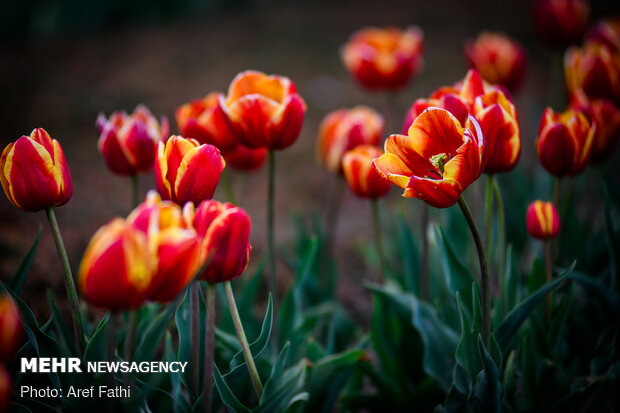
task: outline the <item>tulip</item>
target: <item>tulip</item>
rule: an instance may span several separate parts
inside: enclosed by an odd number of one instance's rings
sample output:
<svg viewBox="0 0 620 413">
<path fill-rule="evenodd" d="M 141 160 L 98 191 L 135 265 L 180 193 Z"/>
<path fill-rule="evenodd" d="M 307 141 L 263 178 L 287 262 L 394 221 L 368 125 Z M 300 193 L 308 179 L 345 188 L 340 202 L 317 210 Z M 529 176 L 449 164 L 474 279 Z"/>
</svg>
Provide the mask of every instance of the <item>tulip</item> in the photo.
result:
<svg viewBox="0 0 620 413">
<path fill-rule="evenodd" d="M 384 118 L 378 113 L 367 106 L 358 106 L 350 110 L 342 109 L 329 113 L 320 124 L 317 150 L 319 162 L 332 173 L 342 173 L 342 160 L 345 153 L 360 145 L 366 144 L 378 146 L 384 130 Z"/>
<path fill-rule="evenodd" d="M 376 171 L 374 167 L 373 160 L 381 156 L 383 153 L 379 147 L 364 144 L 346 152 L 343 158 L 342 165 L 345 177 L 350 189 L 358 196 L 364 198 L 376 199 L 387 195 L 391 187 L 390 183 L 382 178 Z"/>
<path fill-rule="evenodd" d="M 590 157 L 595 129 L 595 125 L 591 125 L 583 113 L 570 109 L 563 113 L 554 113 L 551 108 L 547 108 L 544 112 L 541 120 L 536 143 L 539 160 L 545 169 L 551 174 L 557 177 L 577 175 L 584 170 Z"/>
<path fill-rule="evenodd" d="M 229 151 L 235 148 L 237 144 L 237 140 L 234 135 L 231 124 L 224 110 L 221 105 L 223 101 L 223 94 L 219 92 L 212 92 L 202 99 L 196 100 L 181 106 L 176 110 L 175 115 L 177 124 L 182 135 L 196 140 L 200 143 L 204 143 L 213 145 L 224 152 Z"/>
<path fill-rule="evenodd" d="M 526 222 L 528 233 L 534 238 L 544 240 L 554 238 L 558 235 L 560 228 L 560 221 L 558 213 L 553 203 L 538 200 L 533 202 L 528 206 L 526 218 Z"/>
<path fill-rule="evenodd" d="M 121 218 L 116 218 L 98 230 L 89 243 L 80 265 L 78 280 L 82 293 L 87 301 L 96 306 L 115 311 L 137 308 L 146 300 L 148 291 L 154 272 L 152 255 L 149 249 L 147 238 L 143 232 L 133 227 Z"/>
<path fill-rule="evenodd" d="M 533 7 L 534 23 L 537 33 L 548 46 L 560 49 L 579 42 L 586 30 L 590 12 L 590 6 L 586 0 L 536 0 Z"/>
<path fill-rule="evenodd" d="M 478 71 L 484 80 L 493 84 L 501 84 L 505 86 L 513 92 L 519 88 L 524 78 L 527 64 L 526 55 L 523 47 L 506 35 L 499 33 L 482 32 L 475 41 L 466 43 L 465 48 L 465 54 L 469 65 Z"/>
<path fill-rule="evenodd" d="M 297 92 L 295 84 L 288 78 L 276 75 L 267 75 L 261 72 L 248 70 L 238 74 L 231 83 L 226 97 L 219 96 L 219 103 L 230 121 L 238 142 L 252 148 L 266 147 L 272 150 L 282 150 L 292 145 L 296 140 L 300 132 L 306 107 L 305 102 Z"/>
<path fill-rule="evenodd" d="M 601 21 L 587 32 L 586 39 L 587 42 L 593 42 L 602 44 L 614 53 L 620 52 L 620 17 L 615 17 L 617 18 L 608 19 Z"/>
<path fill-rule="evenodd" d="M 9 407 L 11 403 L 12 385 L 11 378 L 4 365 L 0 364 L 0 412 L 9 412 Z"/>
<path fill-rule="evenodd" d="M 157 190 L 163 199 L 170 200 L 181 205 L 189 201 L 196 203 L 212 197 L 218 183 L 221 174 L 225 166 L 225 162 L 216 146 L 205 144 L 200 145 L 195 139 L 186 139 L 181 136 L 172 136 L 165 144 L 161 141 L 158 145 L 155 166 L 155 180 Z"/>
<path fill-rule="evenodd" d="M 6 195 L 11 203 L 22 210 L 34 212 L 67 203 L 72 196 L 73 188 L 71 177 L 62 148 L 56 140 L 51 138 L 43 128 L 37 128 L 28 136 L 23 136 L 5 148 L 0 159 L 0 180 Z"/>
<path fill-rule="evenodd" d="M 11 359 L 19 348 L 22 343 L 22 337 L 23 335 L 21 317 L 18 309 L 11 297 L 5 294 L 0 294 L 0 362 L 5 362 Z"/>
<path fill-rule="evenodd" d="M 620 102 L 620 52 L 612 52 L 608 48 L 601 44 L 591 42 L 586 44 L 583 48 L 571 48 L 565 53 L 564 64 L 567 88 L 570 93 L 574 93 L 578 89 L 582 89 L 589 98 L 606 98 Z"/>
<path fill-rule="evenodd" d="M 107 120 L 101 112 L 98 117 L 96 124 L 100 134 L 98 145 L 100 152 L 103 156 L 109 169 L 113 172 L 122 175 L 134 175 L 140 172 L 145 172 L 152 169 L 157 144 L 169 135 L 169 126 L 167 118 L 162 117 L 160 122 L 152 115 L 148 108 L 139 104 L 130 116 L 125 111 L 114 112 Z"/>
<path fill-rule="evenodd" d="M 385 154 L 374 160 L 375 168 L 383 178 L 405 189 L 403 196 L 421 199 L 433 207 L 446 208 L 456 203 L 465 189 L 478 178 L 484 169 L 486 160 L 486 141 L 475 118 L 470 115 L 464 127 L 448 110 L 430 107 L 412 123 L 407 136 L 391 135 L 385 143 Z"/>
<path fill-rule="evenodd" d="M 232 150 L 224 151 L 222 155 L 226 161 L 226 165 L 232 168 L 248 172 L 258 171 L 264 164 L 266 160 L 268 152 L 267 148 L 251 148 L 241 144 L 236 144 Z"/>
<path fill-rule="evenodd" d="M 354 33 L 342 50 L 341 55 L 342 60 L 347 70 L 362 86 L 372 90 L 382 89 L 395 90 L 405 87 L 411 79 L 419 73 L 423 64 L 423 48 L 424 38 L 422 30 L 413 26 L 401 31 L 396 28 L 376 28 L 372 27 L 364 28 Z"/>
</svg>

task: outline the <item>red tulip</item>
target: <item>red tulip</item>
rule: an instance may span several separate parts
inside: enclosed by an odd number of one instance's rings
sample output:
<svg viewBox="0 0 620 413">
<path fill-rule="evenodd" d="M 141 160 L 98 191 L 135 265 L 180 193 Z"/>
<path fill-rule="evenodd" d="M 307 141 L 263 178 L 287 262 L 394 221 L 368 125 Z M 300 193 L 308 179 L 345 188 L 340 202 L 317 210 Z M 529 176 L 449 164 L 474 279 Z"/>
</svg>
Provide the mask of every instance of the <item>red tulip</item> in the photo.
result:
<svg viewBox="0 0 620 413">
<path fill-rule="evenodd" d="M 8 144 L 0 158 L 0 180 L 6 195 L 11 203 L 22 210 L 34 212 L 51 207 L 59 206 L 68 202 L 72 195 L 73 189 L 72 181 L 62 148 L 56 140 L 51 138 L 43 128 L 37 128 L 28 136 L 23 136 L 13 143 Z"/>
<path fill-rule="evenodd" d="M 0 294 L 0 362 L 7 362 L 13 357 L 21 345 L 23 335 L 22 324 L 19 310 L 11 297 L 5 294 Z"/>
<path fill-rule="evenodd" d="M 105 160 L 108 167 L 112 172 L 123 175 L 133 175 L 140 172 L 145 172 L 152 169 L 157 144 L 169 135 L 169 126 L 167 118 L 163 117 L 159 123 L 146 107 L 139 104 L 130 116 L 124 111 L 114 112 L 107 121 L 103 114 L 99 114 L 96 124 L 100 134 L 98 145 L 99 149 Z"/>
<path fill-rule="evenodd" d="M 172 136 L 166 143 L 160 142 L 157 148 L 157 155 L 155 163 L 155 180 L 157 190 L 163 199 L 170 200 L 181 205 L 189 201 L 196 203 L 212 197 L 220 178 L 221 173 L 226 165 L 217 147 L 207 144 L 200 145 L 195 139 L 186 139 L 181 136 Z"/>
<path fill-rule="evenodd" d="M 620 52 L 613 52 L 602 44 L 590 42 L 586 44 L 583 48 L 571 48 L 565 53 L 564 64 L 567 88 L 570 93 L 574 93 L 577 89 L 582 89 L 585 94 L 590 98 L 606 98 L 620 102 Z"/>
<path fill-rule="evenodd" d="M 535 0 L 533 10 L 534 18 L 534 23 L 537 33 L 546 44 L 551 47 L 564 48 L 572 44 L 579 43 L 587 27 L 590 11 L 589 3 L 585 0 Z"/>
<path fill-rule="evenodd" d="M 241 144 L 236 144 L 233 149 L 222 153 L 227 165 L 232 168 L 248 172 L 258 171 L 265 163 L 268 152 L 267 148 L 250 148 Z"/>
<path fill-rule="evenodd" d="M 528 232 L 533 238 L 544 240 L 550 239 L 556 237 L 560 229 L 560 221 L 558 213 L 552 202 L 546 202 L 538 200 L 533 202 L 528 206 L 526 218 L 526 223 Z"/>
<path fill-rule="evenodd" d="M 342 166 L 346 180 L 350 189 L 358 196 L 364 198 L 376 199 L 387 195 L 391 187 L 390 182 L 383 179 L 377 172 L 374 167 L 373 160 L 381 156 L 383 152 L 380 148 L 372 145 L 364 144 L 346 152 L 343 158 Z"/>
<path fill-rule="evenodd" d="M 369 89 L 399 89 L 407 85 L 409 81 L 419 73 L 423 64 L 423 48 L 424 38 L 422 30 L 413 26 L 402 31 L 396 28 L 380 28 L 370 27 L 364 28 L 354 33 L 342 50 L 341 57 L 346 68 L 353 77 L 363 86 Z"/>
</svg>

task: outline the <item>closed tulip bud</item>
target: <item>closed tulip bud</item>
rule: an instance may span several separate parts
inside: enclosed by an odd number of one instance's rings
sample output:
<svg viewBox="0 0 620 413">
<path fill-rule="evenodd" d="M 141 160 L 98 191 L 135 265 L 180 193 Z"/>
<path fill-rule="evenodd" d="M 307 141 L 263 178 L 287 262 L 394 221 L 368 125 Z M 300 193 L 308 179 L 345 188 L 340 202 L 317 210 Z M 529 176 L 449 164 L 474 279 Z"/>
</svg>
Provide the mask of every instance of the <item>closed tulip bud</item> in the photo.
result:
<svg viewBox="0 0 620 413">
<path fill-rule="evenodd" d="M 591 125 L 585 115 L 581 112 L 570 109 L 563 113 L 554 113 L 551 108 L 546 108 L 540 123 L 536 145 L 539 159 L 544 168 L 551 174 L 557 177 L 577 175 L 584 170 L 590 157 L 595 129 L 595 125 Z"/>
<path fill-rule="evenodd" d="M 184 217 L 187 222 L 191 222 L 202 240 L 202 260 L 208 260 L 208 266 L 201 275 L 201 279 L 210 283 L 218 283 L 232 280 L 240 276 L 247 266 L 251 249 L 249 238 L 251 223 L 250 217 L 244 210 L 229 203 L 222 203 L 212 200 L 205 200 L 194 211 L 193 204 L 187 204 L 184 208 Z"/>
<path fill-rule="evenodd" d="M 195 139 L 186 139 L 181 136 L 172 136 L 165 144 L 161 141 L 158 145 L 155 166 L 155 181 L 157 190 L 163 199 L 170 200 L 180 205 L 190 201 L 197 203 L 212 197 L 220 178 L 222 172 L 225 166 L 225 162 L 219 151 L 215 146 L 207 144 L 200 145 Z"/>
<path fill-rule="evenodd" d="M 564 63 L 567 90 L 571 93 L 573 93 L 580 88 L 589 98 L 606 98 L 620 102 L 620 52 L 614 53 L 602 44 L 590 42 L 586 44 L 583 48 L 572 48 L 566 51 Z"/>
<path fill-rule="evenodd" d="M 23 336 L 22 324 L 20 314 L 16 305 L 10 296 L 2 293 L 0 296 L 0 363 L 9 361 L 15 354 L 21 345 Z"/>
<path fill-rule="evenodd" d="M 354 33 L 342 50 L 341 55 L 342 60 L 347 70 L 362 86 L 372 90 L 395 90 L 405 87 L 413 77 L 419 73 L 423 65 L 423 52 L 424 36 L 421 29 L 412 26 L 403 31 L 397 28 L 378 28 L 372 27 L 364 28 Z"/>
<path fill-rule="evenodd" d="M 220 105 L 225 110 L 239 143 L 252 148 L 259 148 L 263 147 L 273 150 L 281 150 L 290 146 L 297 140 L 302 126 L 306 104 L 297 91 L 295 84 L 288 78 L 276 75 L 270 76 L 258 71 L 244 71 L 236 76 L 231 83 L 226 98 L 220 97 Z"/>
<path fill-rule="evenodd" d="M 13 143 L 8 144 L 0 158 L 0 180 L 5 193 L 11 203 L 22 210 L 34 212 L 51 207 L 59 206 L 68 202 L 72 195 L 73 189 L 72 181 L 62 148 L 56 140 L 51 138 L 43 128 L 37 128 L 28 136 L 23 136 Z"/>
<path fill-rule="evenodd" d="M 347 183 L 352 192 L 358 196 L 364 198 L 376 199 L 387 195 L 391 187 L 391 183 L 380 176 L 374 168 L 373 160 L 380 157 L 384 152 L 378 147 L 365 144 L 346 152 L 343 158 L 342 165 Z"/>
<path fill-rule="evenodd" d="M 534 238 L 544 240 L 550 239 L 555 237 L 558 235 L 560 228 L 560 221 L 558 213 L 552 202 L 546 202 L 539 200 L 533 202 L 528 206 L 526 218 L 526 222 L 528 233 Z"/>
<path fill-rule="evenodd" d="M 520 157 L 521 147 L 520 131 L 515 107 L 506 97 L 503 92 L 497 90 L 476 98 L 474 106 L 474 115 L 479 123 L 487 144 L 487 159 L 484 172 L 490 174 L 508 172 L 516 166 Z"/>
<path fill-rule="evenodd" d="M 513 92 L 519 88 L 525 76 L 527 61 L 525 52 L 522 46 L 504 34 L 498 33 L 483 32 L 472 42 L 465 43 L 465 55 L 470 66 L 478 71 L 484 80 L 490 83 L 503 85 Z"/>
<path fill-rule="evenodd" d="M 81 261 L 78 277 L 78 282 L 83 295 L 88 302 L 98 307 L 113 311 L 125 310 L 139 307 L 147 299 L 147 292 L 151 282 L 154 271 L 153 260 L 145 234 L 141 231 L 133 227 L 121 218 L 116 218 L 98 230 L 91 240 Z"/>
<path fill-rule="evenodd" d="M 550 47 L 561 49 L 579 42 L 586 30 L 590 13 L 590 7 L 588 1 L 584 0 L 536 0 L 533 7 L 534 21 L 535 28 L 540 38 Z"/>
<path fill-rule="evenodd" d="M 268 152 L 267 148 L 251 148 L 241 144 L 236 144 L 233 149 L 222 153 L 227 165 L 234 169 L 249 172 L 253 172 L 259 170 L 264 164 L 266 160 Z"/>
<path fill-rule="evenodd" d="M 180 131 L 183 136 L 194 139 L 203 144 L 210 144 L 215 146 L 223 152 L 229 151 L 235 148 L 237 143 L 231 124 L 224 110 L 221 105 L 223 101 L 223 94 L 219 92 L 212 92 L 202 99 L 192 101 L 179 107 L 175 113 L 176 121 Z"/>
<path fill-rule="evenodd" d="M 317 150 L 319 162 L 332 173 L 342 173 L 342 159 L 346 152 L 360 145 L 366 144 L 373 145 L 379 145 L 384 129 L 384 119 L 380 114 L 368 107 L 359 106 L 350 110 L 342 109 L 330 113 L 322 120 L 319 130 L 319 136 Z"/>
<path fill-rule="evenodd" d="M 98 115 L 96 124 L 100 134 L 98 145 L 100 152 L 103 156 L 109 169 L 113 172 L 122 175 L 133 175 L 137 173 L 148 171 L 152 169 L 157 144 L 169 135 L 169 126 L 167 118 L 163 117 L 159 123 L 147 108 L 139 104 L 130 116 L 124 111 L 114 112 L 107 120 L 103 114 Z"/>
<path fill-rule="evenodd" d="M 620 17 L 613 18 L 600 21 L 596 26 L 589 30 L 586 36 L 586 41 L 602 44 L 614 53 L 620 52 Z"/>
<path fill-rule="evenodd" d="M 0 364 L 0 412 L 9 412 L 9 407 L 11 403 L 12 386 L 12 382 L 9 374 L 4 366 L 5 365 Z"/>
</svg>

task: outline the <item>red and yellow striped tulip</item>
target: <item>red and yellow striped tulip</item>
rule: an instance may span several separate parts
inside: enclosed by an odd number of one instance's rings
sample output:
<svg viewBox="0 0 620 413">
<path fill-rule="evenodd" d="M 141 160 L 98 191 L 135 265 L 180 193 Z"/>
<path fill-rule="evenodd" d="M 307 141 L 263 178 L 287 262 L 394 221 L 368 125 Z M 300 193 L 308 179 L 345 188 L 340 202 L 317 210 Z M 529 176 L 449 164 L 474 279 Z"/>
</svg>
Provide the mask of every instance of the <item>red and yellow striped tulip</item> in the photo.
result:
<svg viewBox="0 0 620 413">
<path fill-rule="evenodd" d="M 160 122 L 152 115 L 148 108 L 143 105 L 138 105 L 132 114 L 128 115 L 125 111 L 114 112 L 107 120 L 102 112 L 98 117 L 96 124 L 100 134 L 98 145 L 99 151 L 103 156 L 109 169 L 113 172 L 122 175 L 130 175 L 151 170 L 153 166 L 157 144 L 169 136 L 169 125 L 166 117 L 162 117 Z"/>
<path fill-rule="evenodd" d="M 219 151 L 215 146 L 207 144 L 200 145 L 195 139 L 186 139 L 181 136 L 173 136 L 165 143 L 161 142 L 158 144 L 155 165 L 155 181 L 157 190 L 163 199 L 172 201 L 180 205 L 190 201 L 197 203 L 212 197 L 220 178 L 221 173 L 225 166 L 225 162 Z"/>
<path fill-rule="evenodd" d="M 424 35 L 420 28 L 412 26 L 404 30 L 392 27 L 386 28 L 367 27 L 359 30 L 353 34 L 341 52 L 341 58 L 347 70 L 361 86 L 375 90 L 380 89 L 394 90 L 402 88 L 408 84 L 410 80 L 419 73 L 423 65 L 423 53 Z"/>
<path fill-rule="evenodd" d="M 565 53 L 564 64 L 566 81 L 566 85 L 569 92 L 573 93 L 580 88 L 590 98 L 605 98 L 620 102 L 620 52 L 613 52 L 605 46 L 599 43 L 589 42 L 582 48 L 571 48 Z"/>
<path fill-rule="evenodd" d="M 9 408 L 11 403 L 12 387 L 12 381 L 10 376 L 3 364 L 0 364 L 0 412 L 10 412 Z"/>
<path fill-rule="evenodd" d="M 377 172 L 374 167 L 373 160 L 383 155 L 383 151 L 378 147 L 373 145 L 364 144 L 346 152 L 343 158 L 342 166 L 347 183 L 350 189 L 358 196 L 364 198 L 376 199 L 387 195 L 391 187 L 390 182 L 383 179 Z"/>
<path fill-rule="evenodd" d="M 93 305 L 113 311 L 125 310 L 139 307 L 146 300 L 148 291 L 154 271 L 153 262 L 146 235 L 141 231 L 133 227 L 121 218 L 115 218 L 97 231 L 91 240 L 81 261 L 78 277 L 78 282 L 82 293 L 87 301 Z"/>
<path fill-rule="evenodd" d="M 499 33 L 483 32 L 473 41 L 467 42 L 465 46 L 465 53 L 469 66 L 477 70 L 483 79 L 492 84 L 501 84 L 513 92 L 519 88 L 523 81 L 525 76 L 527 61 L 525 51 L 522 46 L 505 34 Z"/>
<path fill-rule="evenodd" d="M 17 207 L 26 211 L 35 212 L 43 209 L 62 205 L 68 202 L 72 195 L 73 189 L 72 181 L 63 151 L 58 141 L 52 139 L 44 129 L 38 127 L 28 136 L 22 136 L 16 142 L 8 144 L 0 158 L 0 180 L 5 193 L 10 202 Z"/>
<path fill-rule="evenodd" d="M 599 43 L 604 45 L 611 51 L 616 53 L 620 51 L 620 17 L 614 17 L 616 18 L 606 19 L 601 21 L 595 26 L 589 30 L 586 36 L 586 41 Z"/>
<path fill-rule="evenodd" d="M 23 340 L 23 329 L 19 310 L 11 297 L 6 294 L 0 294 L 0 363 L 9 361 L 15 354 L 21 345 Z"/>
<path fill-rule="evenodd" d="M 547 108 L 543 114 L 539 128 L 536 144 L 539 159 L 544 168 L 551 174 L 558 177 L 577 175 L 584 170 L 589 160 L 595 131 L 595 125 L 591 125 L 587 118 L 582 112 L 570 109 L 562 113 L 555 113 L 551 108 Z"/>
<path fill-rule="evenodd" d="M 384 120 L 382 116 L 371 108 L 364 106 L 358 106 L 351 109 L 340 109 L 329 113 L 320 124 L 317 149 L 318 159 L 321 164 L 332 173 L 342 173 L 342 160 L 345 153 L 360 145 L 366 144 L 371 145 L 379 145 L 384 129 Z"/>
<path fill-rule="evenodd" d="M 538 200 L 531 203 L 528 207 L 526 217 L 526 224 L 528 232 L 533 238 L 544 240 L 550 239 L 555 237 L 558 235 L 560 228 L 560 219 L 556 208 L 552 202 L 546 202 Z"/>
<path fill-rule="evenodd" d="M 572 44 L 579 43 L 586 30 L 590 13 L 590 7 L 587 0 L 535 0 L 533 8 L 534 26 L 539 37 L 550 47 L 562 49 Z"/>
<path fill-rule="evenodd" d="M 281 150 L 290 146 L 296 141 L 302 126 L 306 104 L 297 91 L 295 84 L 288 78 L 276 75 L 267 75 L 261 72 L 248 70 L 238 74 L 233 80 L 229 88 L 226 98 L 220 97 L 220 104 L 230 121 L 239 143 L 252 148 L 259 148 L 264 147 L 274 150 Z"/>
<path fill-rule="evenodd" d="M 464 126 L 447 110 L 431 107 L 422 113 L 411 125 L 407 136 L 391 135 L 385 143 L 385 154 L 374 160 L 375 168 L 381 176 L 405 190 L 403 196 L 421 199 L 433 207 L 446 208 L 456 203 L 464 190 L 480 176 L 484 169 L 486 161 L 486 141 L 474 116 L 470 116 Z"/>
</svg>

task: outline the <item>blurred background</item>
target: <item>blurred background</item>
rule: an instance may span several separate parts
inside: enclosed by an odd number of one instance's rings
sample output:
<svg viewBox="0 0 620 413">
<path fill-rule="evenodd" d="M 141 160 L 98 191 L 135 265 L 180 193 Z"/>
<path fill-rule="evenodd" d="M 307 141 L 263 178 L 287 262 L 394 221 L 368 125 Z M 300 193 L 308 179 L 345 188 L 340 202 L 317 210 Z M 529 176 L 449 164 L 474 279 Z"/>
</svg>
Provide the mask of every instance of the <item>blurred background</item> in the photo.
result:
<svg viewBox="0 0 620 413">
<path fill-rule="evenodd" d="M 131 111 L 142 102 L 157 116 L 164 115 L 170 119 L 172 133 L 177 133 L 173 111 L 182 104 L 216 90 L 224 92 L 236 73 L 251 68 L 292 78 L 308 106 L 304 126 L 298 141 L 290 148 L 277 154 L 276 203 L 276 242 L 284 249 L 294 241 L 293 215 L 301 217 L 304 222 L 323 219 L 328 192 L 335 178 L 317 165 L 315 151 L 319 121 L 331 110 L 365 103 L 386 116 L 386 135 L 399 132 L 406 109 L 415 99 L 428 96 L 436 88 L 461 80 L 467 69 L 463 51 L 464 42 L 484 30 L 503 31 L 526 47 L 529 63 L 524 87 L 514 96 L 522 131 L 522 159 L 516 171 L 501 179 L 506 192 L 509 220 L 508 239 L 521 244 L 527 241 L 523 223 L 527 203 L 536 198 L 548 199 L 551 195 L 551 180 L 538 165 L 534 145 L 539 119 L 549 98 L 550 73 L 561 76 L 560 67 L 549 67 L 550 52 L 538 43 L 531 21 L 530 1 L 389 0 L 378 1 L 289 1 L 211 0 L 151 1 L 11 0 L 0 3 L 0 89 L 2 93 L 0 116 L 0 143 L 2 147 L 41 126 L 63 145 L 73 180 L 74 194 L 70 202 L 56 211 L 74 273 L 78 272 L 80 259 L 92 234 L 114 216 L 126 216 L 131 208 L 130 181 L 108 171 L 97 149 L 96 117 L 100 111 L 107 115 L 116 110 Z M 349 77 L 340 60 L 339 50 L 355 30 L 368 25 L 402 27 L 418 25 L 425 33 L 425 69 L 406 89 L 392 96 L 364 91 Z M 0 279 L 6 280 L 14 273 L 41 226 L 44 233 L 23 295 L 35 311 L 46 309 L 44 293 L 50 287 L 61 300 L 64 295 L 60 266 L 44 214 L 19 211 L 2 195 L 0 201 Z M 363 258 L 363 247 L 373 238 L 369 204 L 346 192 L 334 248 L 341 274 L 340 296 L 353 313 L 370 311 L 359 298 L 366 293 L 358 280 L 372 273 Z M 254 266 L 265 247 L 266 167 L 254 174 L 233 173 L 232 179 L 238 202 L 253 218 L 252 242 Z M 602 219 L 597 171 L 579 176 L 575 184 L 593 194 L 580 204 L 579 211 L 596 229 Z M 401 198 L 397 187 L 383 203 L 385 211 L 401 211 L 414 226 L 420 201 Z M 617 1 L 593 0 L 591 22 L 618 12 Z M 466 194 L 478 217 L 484 186 L 481 179 Z M 141 196 L 155 186 L 152 174 L 140 175 Z M 613 196 L 618 197 L 619 173 L 607 165 Z M 528 181 L 526 198 L 511 190 L 511 182 Z M 284 268 L 278 273 L 284 286 L 291 274 Z M 214 198 L 226 199 L 220 187 Z"/>
</svg>

